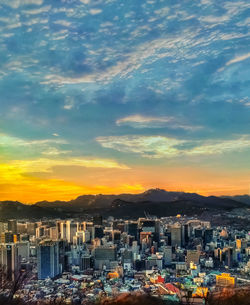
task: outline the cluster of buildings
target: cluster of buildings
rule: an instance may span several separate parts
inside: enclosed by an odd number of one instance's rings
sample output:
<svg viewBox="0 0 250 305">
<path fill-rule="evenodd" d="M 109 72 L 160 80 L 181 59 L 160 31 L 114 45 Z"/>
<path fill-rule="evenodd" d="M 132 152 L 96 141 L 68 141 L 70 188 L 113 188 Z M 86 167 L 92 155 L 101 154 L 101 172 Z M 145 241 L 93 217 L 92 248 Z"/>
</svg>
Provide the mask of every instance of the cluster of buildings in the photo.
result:
<svg viewBox="0 0 250 305">
<path fill-rule="evenodd" d="M 250 284 L 250 232 L 244 230 L 239 231 L 230 227 L 211 227 L 210 222 L 181 216 L 160 218 L 140 218 L 136 220 L 115 219 L 111 217 L 104 219 L 98 215 L 89 220 L 45 220 L 37 222 L 10 220 L 6 222 L 0 222 L 0 266 L 5 267 L 7 280 L 14 280 L 19 271 L 31 274 L 29 281 L 24 283 L 16 293 L 16 297 L 21 297 L 25 300 L 60 299 L 82 303 L 86 300 L 127 292 L 136 291 L 145 292 L 160 296 L 165 299 L 178 300 L 188 296 L 202 300 L 211 292 L 221 288 L 241 286 Z M 2 287 L 0 294 L 6 293 Z"/>
</svg>

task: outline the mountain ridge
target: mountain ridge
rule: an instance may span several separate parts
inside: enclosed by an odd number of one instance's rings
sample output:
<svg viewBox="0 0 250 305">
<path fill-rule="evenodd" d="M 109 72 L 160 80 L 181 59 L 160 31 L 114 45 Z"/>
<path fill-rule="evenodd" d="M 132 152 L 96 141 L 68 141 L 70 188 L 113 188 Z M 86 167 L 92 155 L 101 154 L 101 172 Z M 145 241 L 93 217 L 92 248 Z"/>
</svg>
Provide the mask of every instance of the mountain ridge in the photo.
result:
<svg viewBox="0 0 250 305">
<path fill-rule="evenodd" d="M 163 216 L 171 216 L 177 213 L 184 214 L 196 213 L 200 214 L 205 211 L 209 211 L 230 210 L 238 208 L 249 208 L 247 204 L 228 198 L 224 198 L 213 196 L 203 196 L 195 193 L 175 192 L 158 189 L 151 189 L 139 194 L 130 194 L 126 193 L 118 195 L 85 195 L 79 196 L 75 199 L 68 201 L 40 201 L 32 205 L 26 205 L 17 201 L 4 201 L 0 202 L 0 219 L 13 218 L 23 218 L 32 217 L 30 218 L 55 217 L 61 218 L 70 217 L 78 217 L 82 214 L 92 214 L 99 213 L 105 216 L 110 215 L 120 217 L 143 216 L 146 212 L 152 215 Z"/>
</svg>

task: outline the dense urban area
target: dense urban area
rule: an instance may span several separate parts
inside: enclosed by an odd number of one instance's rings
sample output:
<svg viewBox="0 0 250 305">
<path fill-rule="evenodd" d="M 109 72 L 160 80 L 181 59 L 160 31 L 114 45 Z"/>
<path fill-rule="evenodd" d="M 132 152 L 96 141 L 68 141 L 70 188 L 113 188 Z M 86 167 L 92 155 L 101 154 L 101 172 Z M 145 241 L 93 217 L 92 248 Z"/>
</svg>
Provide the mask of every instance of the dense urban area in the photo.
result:
<svg viewBox="0 0 250 305">
<path fill-rule="evenodd" d="M 178 301 L 188 297 L 198 304 L 203 304 L 206 298 L 210 293 L 219 294 L 226 289 L 244 289 L 250 286 L 250 232 L 246 230 L 240 230 L 231 226 L 211 226 L 211 222 L 192 217 L 182 216 L 156 218 L 148 215 L 144 218 L 133 220 L 116 219 L 109 217 L 105 219 L 100 215 L 96 215 L 89 219 L 81 219 L 29 221 L 16 219 L 0 222 L 1 241 L 0 246 L 0 263 L 2 270 L 2 283 L 4 274 L 7 282 L 14 282 L 22 279 L 14 291 L 4 284 L 0 285 L 0 295 L 7 297 L 13 292 L 13 298 L 20 298 L 24 301 L 55 300 L 62 300 L 67 303 L 84 303 L 90 300 L 94 301 L 107 296 L 113 296 L 123 293 L 134 291 L 160 297 L 164 300 Z"/>
</svg>

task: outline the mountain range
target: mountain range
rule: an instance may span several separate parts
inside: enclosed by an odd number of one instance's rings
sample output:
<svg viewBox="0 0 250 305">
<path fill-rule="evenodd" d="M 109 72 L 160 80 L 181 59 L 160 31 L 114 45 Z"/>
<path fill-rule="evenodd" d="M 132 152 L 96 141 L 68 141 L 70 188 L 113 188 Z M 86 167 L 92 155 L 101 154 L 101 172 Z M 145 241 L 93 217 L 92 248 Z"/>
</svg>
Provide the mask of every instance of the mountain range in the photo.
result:
<svg viewBox="0 0 250 305">
<path fill-rule="evenodd" d="M 195 193 L 175 192 L 171 192 L 161 189 L 151 189 L 139 194 L 101 195 L 82 195 L 73 200 L 67 201 L 53 201 L 55 202 L 41 201 L 31 205 L 26 205 L 19 202 L 7 201 L 0 202 L 0 219 L 15 218 L 33 218 L 37 219 L 45 217 L 61 218 L 72 217 L 77 217 L 88 214 L 90 215 L 98 213 L 104 216 L 126 217 L 129 218 L 138 217 L 146 215 L 165 216 L 173 216 L 177 214 L 185 214 L 189 215 L 196 214 L 198 215 L 206 211 L 212 212 L 224 210 L 231 210 L 237 208 L 245 208 L 250 207 L 250 200 L 249 196 L 222 197 L 211 196 L 207 197 Z"/>
</svg>

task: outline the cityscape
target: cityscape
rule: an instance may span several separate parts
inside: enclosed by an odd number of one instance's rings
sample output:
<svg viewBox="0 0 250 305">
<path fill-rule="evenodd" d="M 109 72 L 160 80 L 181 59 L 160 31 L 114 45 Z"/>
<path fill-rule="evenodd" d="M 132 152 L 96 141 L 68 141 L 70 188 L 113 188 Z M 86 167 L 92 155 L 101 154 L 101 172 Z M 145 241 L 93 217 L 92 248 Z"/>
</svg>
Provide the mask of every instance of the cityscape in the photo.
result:
<svg viewBox="0 0 250 305">
<path fill-rule="evenodd" d="M 204 304 L 209 294 L 222 296 L 223 291 L 242 289 L 249 289 L 250 279 L 250 229 L 236 229 L 233 224 L 226 227 L 222 225 L 213 226 L 210 221 L 178 214 L 174 216 L 157 218 L 153 216 L 147 215 L 138 219 L 116 219 L 112 216 L 105 218 L 98 214 L 85 218 L 80 216 L 76 219 L 45 219 L 37 221 L 11 219 L 0 222 L 0 266 L 5 266 L 6 281 L 14 281 L 20 274 L 25 275 L 14 292 L 13 298 L 20 298 L 25 302 L 52 301 L 56 302 L 63 301 L 67 304 L 87 304 L 91 301 L 95 302 L 103 298 L 112 297 L 126 293 L 138 293 L 152 295 L 174 304 L 182 301 L 185 305 L 188 297 L 190 304 Z M 10 289 L 1 284 L 0 289 L 0 295 L 8 297 Z M 242 215 L 230 212 L 236 218 L 247 219 L 249 215 Z"/>
</svg>

